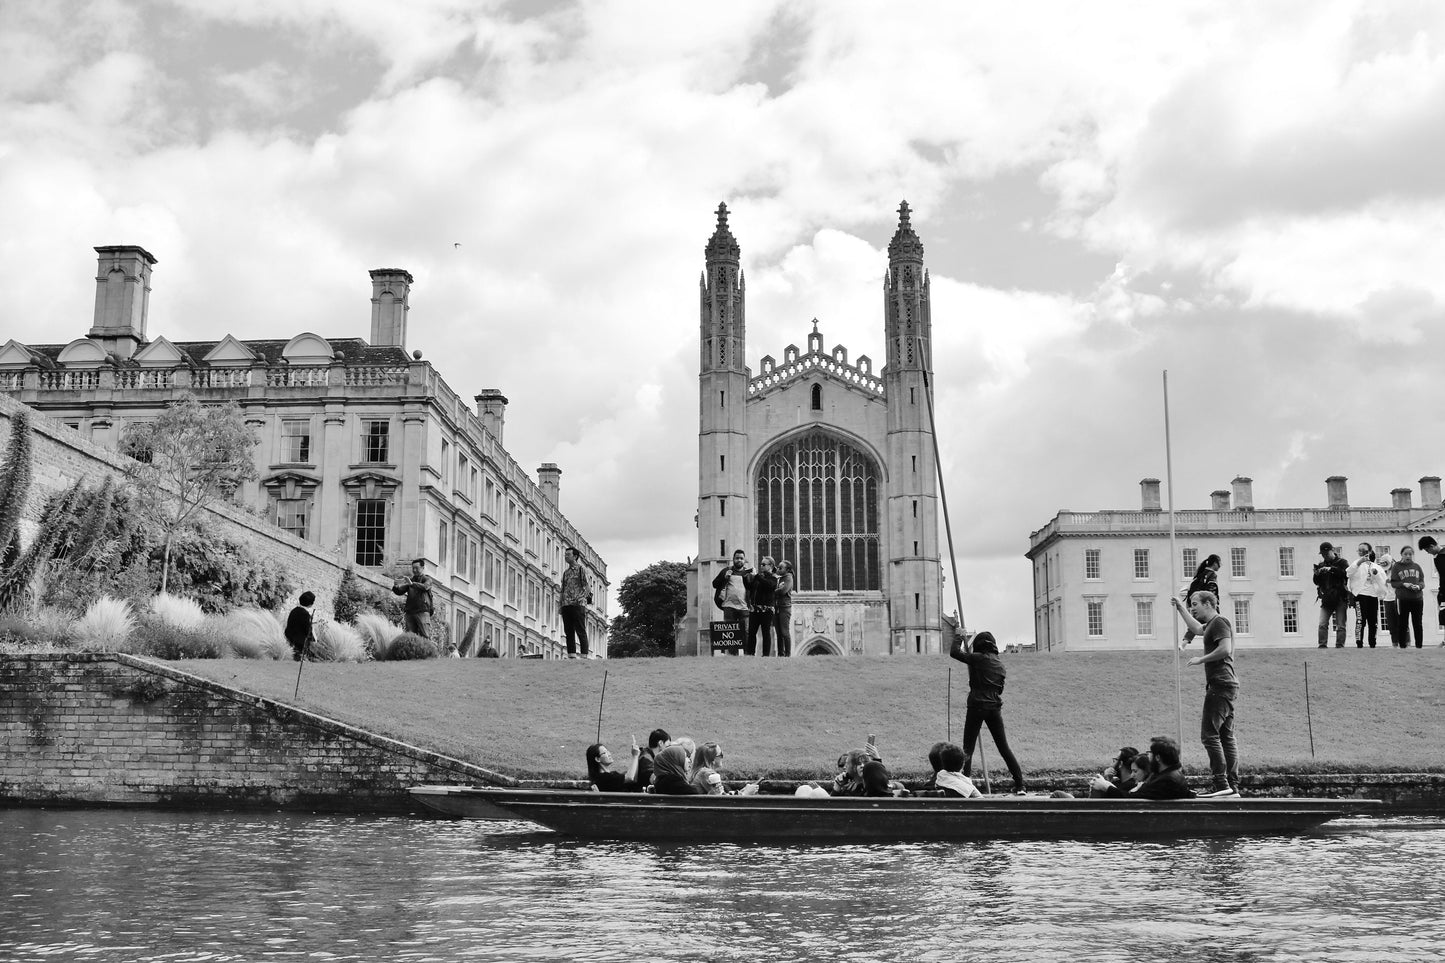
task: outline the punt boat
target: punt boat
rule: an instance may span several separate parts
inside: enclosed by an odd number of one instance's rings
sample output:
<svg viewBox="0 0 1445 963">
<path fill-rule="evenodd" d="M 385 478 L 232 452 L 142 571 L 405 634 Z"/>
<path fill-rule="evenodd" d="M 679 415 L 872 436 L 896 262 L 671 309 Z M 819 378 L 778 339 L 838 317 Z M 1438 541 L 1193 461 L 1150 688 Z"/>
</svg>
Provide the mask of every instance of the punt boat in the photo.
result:
<svg viewBox="0 0 1445 963">
<path fill-rule="evenodd" d="M 1246 797 L 1162 801 L 1021 796 L 988 796 L 972 799 L 933 797 L 801 797 L 789 795 L 691 796 L 421 785 L 410 790 L 412 797 L 430 810 L 455 819 L 524 819 L 569 836 L 596 839 L 657 841 L 810 842 L 927 841 L 985 838 L 1082 838 L 1108 836 L 1176 837 L 1297 832 L 1335 819 L 1379 811 L 1380 800 Z"/>
</svg>

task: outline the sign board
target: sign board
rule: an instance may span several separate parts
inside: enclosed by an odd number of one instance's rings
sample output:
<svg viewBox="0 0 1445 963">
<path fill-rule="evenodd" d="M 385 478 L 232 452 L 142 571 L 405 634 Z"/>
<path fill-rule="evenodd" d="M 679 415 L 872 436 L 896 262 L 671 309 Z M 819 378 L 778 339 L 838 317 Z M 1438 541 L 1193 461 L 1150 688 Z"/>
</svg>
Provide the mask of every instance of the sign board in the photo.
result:
<svg viewBox="0 0 1445 963">
<path fill-rule="evenodd" d="M 710 621 L 711 648 L 713 652 L 739 653 L 743 650 L 746 628 L 744 623 L 733 621 Z"/>
</svg>

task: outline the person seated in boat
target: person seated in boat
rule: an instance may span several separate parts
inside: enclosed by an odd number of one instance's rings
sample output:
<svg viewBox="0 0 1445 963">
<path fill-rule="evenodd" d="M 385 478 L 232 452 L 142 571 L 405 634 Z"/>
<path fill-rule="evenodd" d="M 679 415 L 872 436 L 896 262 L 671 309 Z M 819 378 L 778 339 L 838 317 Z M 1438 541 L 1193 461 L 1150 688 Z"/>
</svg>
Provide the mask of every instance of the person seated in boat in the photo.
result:
<svg viewBox="0 0 1445 963">
<path fill-rule="evenodd" d="M 692 783 L 690 779 L 688 755 L 682 746 L 670 745 L 657 754 L 654 763 L 652 785 L 645 790 L 656 794 L 679 795 L 705 794 L 705 790 Z"/>
<path fill-rule="evenodd" d="M 697 747 L 697 743 L 691 737 L 683 736 L 673 740 L 672 744 L 682 747 L 686 752 L 688 759 L 690 772 L 694 765 L 694 760 Z"/>
<path fill-rule="evenodd" d="M 654 760 L 657 753 L 671 744 L 671 737 L 665 729 L 657 728 L 649 734 L 646 747 L 640 752 L 636 780 L 640 787 L 648 787 L 652 781 Z M 634 734 L 633 741 L 637 742 Z"/>
<path fill-rule="evenodd" d="M 591 745 L 585 750 L 585 756 L 589 780 L 594 790 L 606 792 L 641 792 L 642 788 L 638 781 L 638 772 L 640 751 L 635 741 L 632 747 L 632 759 L 627 773 L 616 772 L 612 768 L 614 761 L 608 749 L 600 743 Z"/>
<path fill-rule="evenodd" d="M 1111 795 L 1106 788 L 1097 787 L 1100 779 L 1112 786 L 1126 793 L 1135 787 L 1131 773 L 1131 763 L 1139 754 L 1138 750 L 1131 746 L 1125 746 L 1120 749 L 1118 754 L 1100 775 L 1094 777 L 1090 784 L 1090 798 L 1096 798 Z"/>
<path fill-rule="evenodd" d="M 966 755 L 961 747 L 955 744 L 946 743 L 940 753 L 941 768 L 935 775 L 938 794 L 954 798 L 980 798 L 983 794 L 963 771 L 966 759 Z"/>
<path fill-rule="evenodd" d="M 719 795 L 724 793 L 721 775 L 714 767 L 723 755 L 721 747 L 716 742 L 705 742 L 697 747 L 693 753 L 690 780 L 706 794 Z"/>
<path fill-rule="evenodd" d="M 893 781 L 887 767 L 880 761 L 871 759 L 860 769 L 864 788 L 863 796 L 876 797 L 905 795 L 909 792 Z"/>
<path fill-rule="evenodd" d="M 926 791 L 937 789 L 936 781 L 938 775 L 942 768 L 941 753 L 944 748 L 950 745 L 946 740 L 934 744 L 929 750 L 928 757 L 931 768 L 931 774 L 921 788 Z"/>
<path fill-rule="evenodd" d="M 1175 740 L 1168 736 L 1156 736 L 1151 741 L 1149 750 L 1150 762 L 1148 774 L 1144 781 L 1130 794 L 1132 798 L 1163 800 L 1194 798 L 1196 794 L 1189 788 L 1182 774 L 1179 747 Z"/>
<path fill-rule="evenodd" d="M 839 757 L 838 764 L 840 771 L 835 778 L 832 792 L 833 796 L 861 796 L 866 795 L 862 772 L 864 766 L 875 759 L 866 749 L 850 750 Z"/>
<path fill-rule="evenodd" d="M 1126 775 L 1123 780 L 1116 782 L 1109 778 L 1108 771 L 1093 778 L 1090 785 L 1090 798 L 1137 798 L 1137 791 L 1147 779 L 1150 773 L 1151 759 L 1149 753 L 1140 753 L 1136 751 L 1130 759 Z"/>
</svg>

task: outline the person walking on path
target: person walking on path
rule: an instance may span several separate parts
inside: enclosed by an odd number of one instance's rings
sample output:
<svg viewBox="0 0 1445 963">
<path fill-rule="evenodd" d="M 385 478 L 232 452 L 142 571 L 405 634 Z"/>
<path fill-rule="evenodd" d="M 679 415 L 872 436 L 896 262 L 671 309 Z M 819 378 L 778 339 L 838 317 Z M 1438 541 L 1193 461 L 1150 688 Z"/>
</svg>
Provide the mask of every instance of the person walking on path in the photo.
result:
<svg viewBox="0 0 1445 963">
<path fill-rule="evenodd" d="M 1231 623 L 1217 611 L 1218 600 L 1212 593 L 1201 591 L 1191 596 L 1188 610 L 1176 597 L 1171 600 L 1190 629 L 1203 638 L 1204 655 L 1189 659 L 1187 665 L 1205 665 L 1206 691 L 1201 722 L 1201 741 L 1208 755 L 1213 781 L 1213 790 L 1201 795 L 1218 797 L 1239 795 L 1238 753 L 1235 737 L 1235 707 L 1239 686 L 1233 663 L 1234 635 Z M 1181 652 L 1188 643 L 1180 642 Z"/>
<path fill-rule="evenodd" d="M 304 658 L 307 648 L 314 639 L 313 630 L 313 610 L 315 602 L 315 594 L 309 590 L 302 593 L 298 600 L 299 604 L 289 612 L 284 634 L 293 651 L 295 661 L 300 661 Z"/>
<path fill-rule="evenodd" d="M 774 593 L 775 627 L 777 646 L 778 657 L 790 657 L 791 653 L 792 603 L 792 594 L 795 584 L 793 563 L 784 559 L 778 566 L 778 585 Z"/>
<path fill-rule="evenodd" d="M 1323 542 L 1320 546 L 1321 561 L 1314 565 L 1313 578 L 1320 604 L 1318 635 L 1318 648 L 1327 648 L 1330 619 L 1335 621 L 1336 647 L 1344 647 L 1346 630 L 1345 626 L 1349 601 L 1347 585 L 1347 565 L 1330 542 Z"/>
<path fill-rule="evenodd" d="M 1438 579 L 1437 594 L 1437 619 L 1441 628 L 1445 630 L 1445 551 L 1432 536 L 1422 536 L 1418 543 L 1419 548 L 1433 556 Z M 1445 646 L 1445 640 L 1441 641 L 1440 645 Z"/>
<path fill-rule="evenodd" d="M 434 610 L 434 602 L 429 579 L 424 573 L 424 560 L 419 558 L 412 561 L 410 578 L 396 581 L 393 587 L 394 594 L 405 596 L 403 607 L 404 630 L 430 639 L 428 621 Z"/>
<path fill-rule="evenodd" d="M 983 631 L 973 637 L 971 647 L 961 634 L 955 636 L 950 655 L 968 666 L 969 690 L 966 707 L 963 748 L 965 757 L 961 772 L 966 777 L 971 777 L 971 760 L 981 728 L 986 725 L 1000 755 L 1012 775 L 1017 793 L 1024 792 L 1024 778 L 1020 767 L 1007 741 L 1002 713 L 1002 693 L 1006 679 L 1006 670 L 999 657 L 996 642 L 991 632 Z"/>
<path fill-rule="evenodd" d="M 1391 568 L 1390 583 L 1395 588 L 1399 615 L 1399 633 L 1398 642 L 1401 649 L 1409 648 L 1410 630 L 1413 625 L 1415 648 L 1423 647 L 1423 592 L 1425 575 L 1420 565 L 1414 561 L 1414 548 L 1405 544 L 1400 551 L 1400 559 Z"/>
<path fill-rule="evenodd" d="M 569 546 L 565 551 L 566 566 L 561 577 L 560 608 L 569 659 L 577 657 L 577 648 L 580 643 L 581 657 L 589 657 L 589 641 L 586 623 L 586 607 L 592 603 L 593 596 L 586 572 L 580 562 L 580 554 L 575 547 Z"/>
<path fill-rule="evenodd" d="M 774 562 L 770 556 L 765 556 L 760 560 L 758 572 L 744 576 L 749 611 L 748 634 L 745 643 L 744 655 L 752 656 L 756 653 L 759 632 L 762 637 L 762 656 L 767 657 L 772 654 L 772 631 L 776 618 L 774 600 L 778 579 L 774 572 Z"/>
<path fill-rule="evenodd" d="M 1357 558 L 1347 566 L 1347 591 L 1354 598 L 1355 618 L 1355 638 L 1357 646 L 1363 649 L 1367 636 L 1369 647 L 1376 648 L 1380 597 L 1386 587 L 1386 580 L 1380 568 L 1375 562 L 1375 554 L 1370 543 L 1362 542 L 1357 547 Z"/>
</svg>

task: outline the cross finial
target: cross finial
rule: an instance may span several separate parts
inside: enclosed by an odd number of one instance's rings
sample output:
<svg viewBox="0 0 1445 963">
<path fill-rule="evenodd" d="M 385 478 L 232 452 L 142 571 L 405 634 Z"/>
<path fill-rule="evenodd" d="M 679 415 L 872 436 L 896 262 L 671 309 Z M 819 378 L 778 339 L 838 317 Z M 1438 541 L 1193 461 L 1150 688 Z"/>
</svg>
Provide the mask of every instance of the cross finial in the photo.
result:
<svg viewBox="0 0 1445 963">
<path fill-rule="evenodd" d="M 725 202 L 720 202 L 716 212 L 718 224 L 720 228 L 727 228 L 727 217 L 728 211 Z"/>
<path fill-rule="evenodd" d="M 813 331 L 812 333 L 816 334 L 819 333 L 819 322 L 817 318 L 812 319 Z"/>
<path fill-rule="evenodd" d="M 907 201 L 903 200 L 900 204 L 898 211 L 900 218 L 900 222 L 905 225 L 909 223 L 910 217 L 910 208 Z"/>
</svg>

